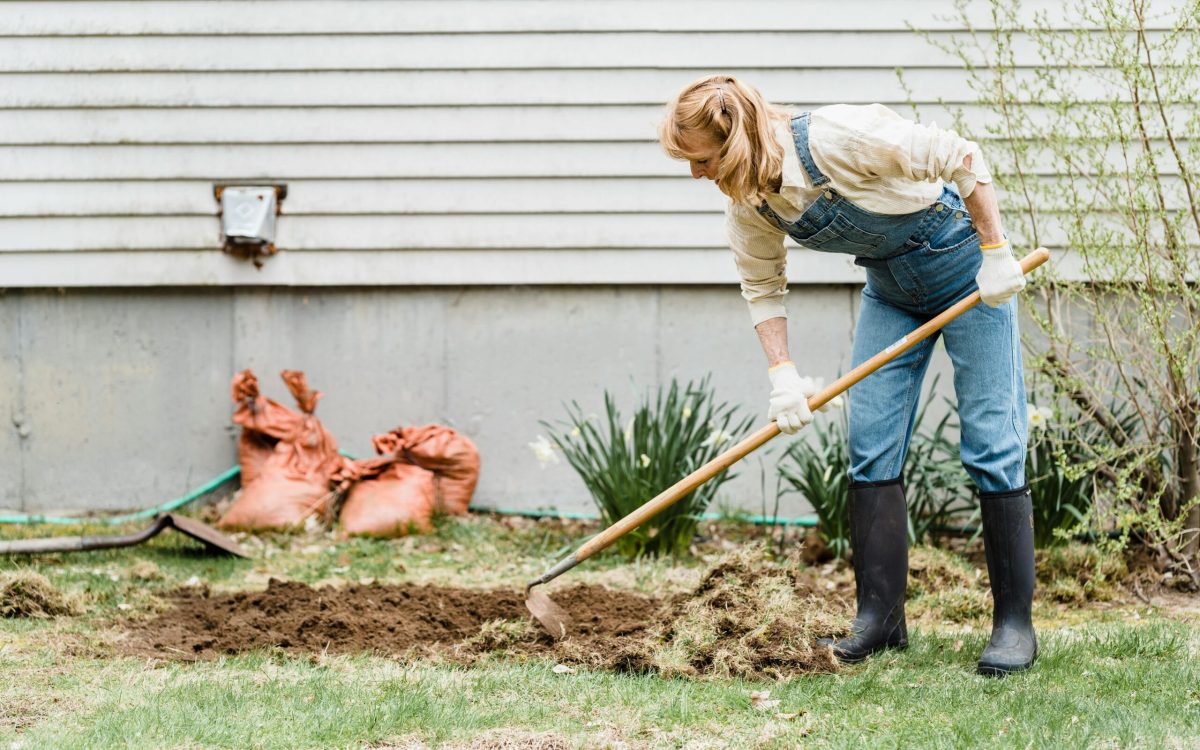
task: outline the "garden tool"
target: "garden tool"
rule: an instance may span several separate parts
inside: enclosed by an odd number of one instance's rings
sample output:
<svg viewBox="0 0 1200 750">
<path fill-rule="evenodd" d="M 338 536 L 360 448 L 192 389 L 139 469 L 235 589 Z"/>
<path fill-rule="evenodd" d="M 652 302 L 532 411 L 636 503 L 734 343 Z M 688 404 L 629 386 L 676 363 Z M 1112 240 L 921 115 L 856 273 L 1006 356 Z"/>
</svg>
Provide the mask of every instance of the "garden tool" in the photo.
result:
<svg viewBox="0 0 1200 750">
<path fill-rule="evenodd" d="M 235 541 L 200 521 L 172 513 L 167 513 L 157 517 L 153 524 L 140 532 L 124 535 L 55 537 L 44 539 L 27 539 L 7 541 L 0 541 L 0 555 L 11 554 L 33 554 L 104 549 L 137 545 L 148 540 L 167 528 L 172 528 L 204 544 L 208 551 L 228 554 L 246 558 L 251 557 Z"/>
<path fill-rule="evenodd" d="M 535 591 L 534 587 L 549 582 L 593 555 L 607 548 L 624 535 L 669 507 L 779 434 L 779 426 L 772 421 L 650 500 L 589 540 L 526 587 L 526 606 L 535 619 L 556 639 L 568 636 L 571 622 L 569 615 L 543 591 Z M 875 355 L 829 385 L 808 400 L 809 409 L 814 412 L 885 364 L 927 338 L 980 302 L 980 295 L 977 290 Z M 1049 252 L 1044 248 L 1038 248 L 1019 261 L 1024 274 L 1028 274 L 1049 259 Z"/>
</svg>

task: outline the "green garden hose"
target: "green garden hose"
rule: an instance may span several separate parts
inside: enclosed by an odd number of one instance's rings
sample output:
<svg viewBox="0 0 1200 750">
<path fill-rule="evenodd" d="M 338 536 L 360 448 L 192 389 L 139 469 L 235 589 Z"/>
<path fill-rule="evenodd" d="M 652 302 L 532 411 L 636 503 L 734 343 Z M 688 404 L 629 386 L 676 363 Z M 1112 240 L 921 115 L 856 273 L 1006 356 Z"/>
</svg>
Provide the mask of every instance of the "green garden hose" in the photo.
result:
<svg viewBox="0 0 1200 750">
<path fill-rule="evenodd" d="M 33 514 L 18 514 L 0 515 L 0 524 L 60 524 L 64 525 L 88 523 L 114 525 L 149 518 L 178 509 L 213 491 L 226 482 L 240 476 L 240 467 L 235 465 L 199 487 L 182 496 L 155 507 L 115 516 L 93 517 L 74 517 Z M 599 520 L 599 515 L 574 512 L 495 508 L 475 508 L 476 511 L 508 515 L 517 515 L 536 518 L 545 517 L 575 520 Z M 767 516 L 751 515 L 737 518 L 756 525 L 774 525 L 812 527 L 817 523 L 816 516 L 806 516 L 795 518 L 775 518 Z M 705 513 L 701 517 L 706 520 L 714 520 L 729 517 L 714 513 Z M 354 456 L 343 451 L 342 455 L 354 460 Z"/>
<path fill-rule="evenodd" d="M 222 484 L 240 475 L 240 466 L 233 466 L 198 488 L 182 496 L 155 507 L 121 515 L 101 517 L 73 517 L 26 514 L 0 515 L 0 523 L 13 524 L 73 524 L 92 523 L 114 525 L 152 517 L 175 510 L 214 490 Z"/>
</svg>

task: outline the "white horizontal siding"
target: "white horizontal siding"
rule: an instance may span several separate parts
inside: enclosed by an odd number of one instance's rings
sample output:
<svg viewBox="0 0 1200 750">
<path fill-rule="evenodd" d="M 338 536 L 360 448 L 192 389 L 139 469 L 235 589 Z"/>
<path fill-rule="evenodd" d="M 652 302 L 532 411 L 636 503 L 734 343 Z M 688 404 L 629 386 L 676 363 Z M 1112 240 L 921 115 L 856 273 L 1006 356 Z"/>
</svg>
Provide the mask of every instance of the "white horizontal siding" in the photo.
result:
<svg viewBox="0 0 1200 750">
<path fill-rule="evenodd" d="M 391 179 L 364 180 L 354 179 L 290 181 L 283 212 L 287 217 L 308 216 L 354 215 L 372 221 L 375 216 L 484 214 L 511 215 L 578 213 L 581 202 L 591 214 L 608 215 L 610 221 L 621 221 L 621 213 L 724 214 L 724 198 L 706 182 L 693 181 L 690 177 L 636 178 L 568 178 L 415 180 Z M 105 181 L 99 190 L 95 182 L 50 182 L 0 183 L 0 218 L 34 217 L 145 216 L 217 216 L 219 208 L 206 181 Z M 1175 210 L 1187 207 L 1183 183 L 1175 176 L 1161 180 L 1167 205 Z M 1067 188 L 1065 177 L 1059 206 L 1065 202 Z"/>
<path fill-rule="evenodd" d="M 963 31 L 950 0 L 763 1 L 742 3 L 609 0 L 451 0 L 262 2 L 0 2 L 0 286 L 395 283 L 733 283 L 735 277 L 722 230 L 723 199 L 711 184 L 695 182 L 654 143 L 664 101 L 700 74 L 733 69 L 773 101 L 804 110 L 834 102 L 889 104 L 906 115 L 911 95 L 925 121 L 951 126 L 947 107 L 974 100 L 961 62 L 921 40 L 908 26 L 931 29 L 942 42 Z M 261 271 L 219 253 L 213 182 L 289 183 L 276 238 L 282 251 Z M 844 259 L 804 253 L 788 268 L 794 282 L 841 283 L 862 278 Z M 1025 8 L 1066 29 L 1080 26 L 1058 3 L 1038 0 Z M 971 4 L 973 26 L 990 27 L 986 2 Z M 968 105 L 966 126 L 981 133 L 987 114 Z M 1037 61 L 1027 38 L 1016 39 L 1020 64 Z M 994 169 L 1005 170 L 1004 154 L 987 152 Z M 1112 96 L 1092 85 L 1088 97 Z"/>
<path fill-rule="evenodd" d="M 687 165 L 668 159 L 655 142 L 610 143 L 606 142 L 548 143 L 302 144 L 82 146 L 0 146 L 0 173 L 12 180 L 176 180 L 180 179 L 284 181 L 305 178 L 498 178 L 521 177 L 676 177 L 687 172 Z M 1032 174 L 1053 174 L 1052 160 L 1034 155 L 1026 168 Z M 999 148 L 988 153 L 991 166 L 1004 169 L 1008 155 Z M 1157 151 L 1166 174 L 1173 174 L 1170 155 L 1164 142 Z M 1108 146 L 1111 164 L 1121 163 L 1120 146 Z"/>
<path fill-rule="evenodd" d="M 368 222 L 357 216 L 299 216 L 280 223 L 276 245 L 297 251 L 312 249 L 448 249 L 527 248 L 533 245 L 544 248 L 671 248 L 724 247 L 723 216 L 719 214 L 638 214 L 611 216 L 599 214 L 513 215 L 443 215 L 373 216 Z M 210 218 L 157 216 L 132 219 L 111 217 L 0 219 L 0 252 L 53 248 L 58 251 L 109 249 L 143 250 L 160 248 L 203 249 L 214 246 L 216 223 Z"/>
<path fill-rule="evenodd" d="M 460 105 L 529 106 L 552 105 L 646 105 L 661 106 L 686 84 L 714 70 L 702 67 L 688 70 L 643 70 L 633 69 L 537 71 L 349 71 L 250 73 L 241 72 L 171 73 L 0 74 L 0 107 L 194 107 L 417 106 Z M 791 67 L 784 69 L 739 71 L 739 75 L 759 88 L 768 99 L 791 102 L 801 96 L 813 103 L 906 102 L 906 93 L 891 70 L 825 70 Z M 966 102 L 973 98 L 961 69 L 917 69 L 905 73 L 905 80 L 917 102 Z M 791 59 L 787 64 L 794 67 L 803 60 Z"/>
<path fill-rule="evenodd" d="M 911 23 L 921 28 L 960 29 L 962 24 L 939 3 L 866 0 L 841 0 L 833 13 L 827 0 L 778 0 L 737 3 L 736 13 L 726 0 L 678 0 L 672 1 L 620 0 L 580 3 L 537 0 L 518 2 L 426 0 L 250 3 L 231 1 L 204 0 L 192 2 L 7 2 L 0 18 L 0 35 L 25 36 L 97 35 L 261 34 L 266 35 L 319 34 L 442 33 L 616 31 L 706 31 L 718 20 L 721 28 L 739 31 L 789 30 L 820 31 L 896 30 Z M 1029 0 L 1021 8 L 1026 19 L 1042 13 L 1055 24 L 1070 24 L 1069 10 L 1054 0 Z M 992 18 L 985 5 L 971 7 L 971 23 L 978 28 L 992 28 Z"/>
<path fill-rule="evenodd" d="M 205 250 L 100 251 L 79 253 L 5 253 L 1 288 L 47 286 L 44 279 L 50 274 L 56 287 L 247 286 L 295 286 L 300 287 L 422 285 L 434 286 L 511 285 L 589 285 L 593 284 L 722 285 L 738 293 L 727 249 L 576 249 L 568 250 L 516 248 L 508 250 L 394 250 L 386 251 L 334 250 L 282 253 L 267 260 L 261 269 L 226 255 Z M 844 255 L 807 252 L 797 254 L 800 261 L 789 264 L 788 275 L 794 293 L 803 284 L 862 284 L 866 275 Z M 1075 254 L 1057 250 L 1052 260 L 1057 278 L 1088 278 Z"/>
<path fill-rule="evenodd" d="M 382 107 L 347 108 L 343 107 L 218 108 L 0 109 L 0 132 L 5 143 L 27 145 L 323 143 L 620 142 L 624 141 L 653 142 L 664 109 L 661 104 L 649 105 L 610 105 L 599 109 L 594 105 L 553 105 L 517 108 L 501 105 Z M 964 106 L 959 111 L 969 132 L 984 132 L 995 121 L 992 111 L 975 106 Z M 955 120 L 949 107 L 930 103 L 920 108 L 921 121 L 951 128 Z M 814 109 L 820 103 L 778 103 L 792 112 Z M 1025 115 L 1047 123 L 1050 110 L 1027 108 Z M 906 102 L 882 102 L 907 116 L 913 115 Z M 1179 108 L 1176 121 L 1195 114 Z"/>
<path fill-rule="evenodd" d="M 292 252 L 335 249 L 362 250 L 428 249 L 432 250 L 545 248 L 568 251 L 576 249 L 725 248 L 723 213 L 681 213 L 561 214 L 374 215 L 367 220 L 360 216 L 295 216 L 281 223 L 276 239 L 277 245 Z M 18 218 L 0 219 L 0 253 L 24 251 L 64 252 L 106 250 L 202 249 L 214 246 L 218 226 L 211 218 L 191 216 L 149 216 L 133 218 L 100 216 L 96 217 Z M 1042 214 L 1041 242 L 1060 247 L 1066 236 L 1055 217 Z M 1024 243 L 1015 229 L 1009 233 L 1017 247 Z"/>
<path fill-rule="evenodd" d="M 686 176 L 665 177 L 584 179 L 580 178 L 543 179 L 373 180 L 344 179 L 290 181 L 283 209 L 287 216 L 346 214 L 364 215 L 443 214 L 479 213 L 516 214 L 578 212 L 581 204 L 596 214 L 645 212 L 724 212 L 724 199 L 709 184 L 697 182 Z M 106 181 L 101 190 L 92 182 L 37 182 L 0 184 L 0 217 L 125 215 L 216 216 L 219 207 L 212 194 L 211 183 L 202 181 Z"/>
<path fill-rule="evenodd" d="M 960 61 L 902 28 L 884 32 L 776 32 L 737 33 L 687 32 L 519 33 L 492 35 L 483 44 L 478 36 L 457 34 L 276 37 L 217 36 L 150 37 L 14 37 L 0 45 L 0 72 L 249 71 L 384 70 L 592 69 L 635 68 L 731 70 L 774 67 L 785 61 L 821 69 L 920 67 L 961 68 Z M 1041 62 L 1034 42 L 1020 35 L 1012 40 L 1015 63 L 1026 67 Z M 953 41 L 954 34 L 933 33 L 932 42 L 944 45 Z"/>
</svg>

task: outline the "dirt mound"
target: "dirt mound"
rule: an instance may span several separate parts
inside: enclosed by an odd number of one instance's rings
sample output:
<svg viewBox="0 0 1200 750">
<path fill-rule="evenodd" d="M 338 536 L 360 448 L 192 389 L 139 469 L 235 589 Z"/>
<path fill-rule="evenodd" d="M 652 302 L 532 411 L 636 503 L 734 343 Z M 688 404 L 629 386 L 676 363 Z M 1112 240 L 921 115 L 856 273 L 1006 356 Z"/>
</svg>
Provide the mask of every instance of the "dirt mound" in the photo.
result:
<svg viewBox="0 0 1200 750">
<path fill-rule="evenodd" d="M 82 613 L 82 607 L 77 598 L 63 593 L 52 584 L 46 577 L 38 573 L 29 571 L 0 573 L 0 616 L 9 618 L 22 617 L 46 618 L 64 615 L 76 615 Z"/>
<path fill-rule="evenodd" d="M 124 646 L 131 653 L 181 659 L 202 659 L 266 648 L 279 648 L 295 653 L 353 653 L 370 652 L 399 655 L 415 651 L 432 653 L 479 636 L 489 623 L 528 619 L 522 596 L 517 591 L 464 589 L 411 585 L 352 585 L 345 588 L 313 588 L 303 583 L 270 579 L 266 591 L 212 594 L 205 588 L 181 589 L 174 594 L 175 608 L 152 620 L 126 624 L 131 634 Z M 555 600 L 574 617 L 580 641 L 623 636 L 643 629 L 659 605 L 656 600 L 591 585 L 581 585 L 555 593 Z M 536 637 L 528 650 L 552 646 L 548 636 Z"/>
<path fill-rule="evenodd" d="M 816 592 L 809 581 L 799 578 L 797 566 L 769 563 L 762 547 L 754 544 L 731 552 L 711 566 L 695 589 L 665 606 L 657 623 L 639 637 L 631 638 L 607 651 L 588 650 L 579 642 L 569 639 L 559 646 L 562 657 L 594 666 L 630 670 L 653 670 L 668 676 L 713 677 L 782 678 L 801 673 L 837 672 L 838 665 L 829 649 L 815 646 L 817 636 L 844 634 L 849 623 L 843 606 Z"/>
</svg>

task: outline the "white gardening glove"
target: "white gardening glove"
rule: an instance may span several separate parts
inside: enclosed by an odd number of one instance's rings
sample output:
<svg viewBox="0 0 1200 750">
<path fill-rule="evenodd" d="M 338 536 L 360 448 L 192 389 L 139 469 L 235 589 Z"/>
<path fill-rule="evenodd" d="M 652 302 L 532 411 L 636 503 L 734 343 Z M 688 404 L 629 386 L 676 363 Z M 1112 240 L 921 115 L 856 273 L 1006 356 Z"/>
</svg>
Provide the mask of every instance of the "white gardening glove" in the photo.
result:
<svg viewBox="0 0 1200 750">
<path fill-rule="evenodd" d="M 777 422 L 780 430 L 786 434 L 794 434 L 812 421 L 813 417 L 807 403 L 808 398 L 816 393 L 817 389 L 811 378 L 802 378 L 791 361 L 787 361 L 770 368 L 768 373 L 772 386 L 768 418 Z"/>
<path fill-rule="evenodd" d="M 1020 265 L 1013 255 L 1009 244 L 1006 240 L 999 244 L 981 245 L 982 265 L 976 277 L 976 281 L 983 302 L 992 307 L 998 307 L 1004 304 L 1025 287 L 1026 283 Z"/>
</svg>

